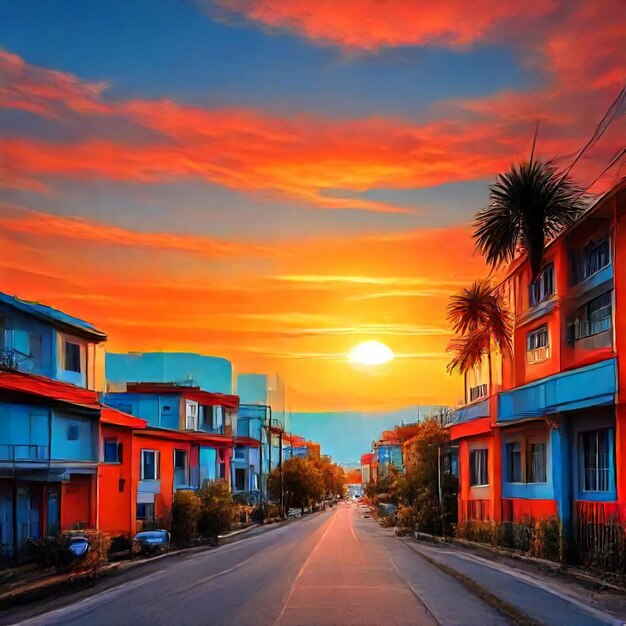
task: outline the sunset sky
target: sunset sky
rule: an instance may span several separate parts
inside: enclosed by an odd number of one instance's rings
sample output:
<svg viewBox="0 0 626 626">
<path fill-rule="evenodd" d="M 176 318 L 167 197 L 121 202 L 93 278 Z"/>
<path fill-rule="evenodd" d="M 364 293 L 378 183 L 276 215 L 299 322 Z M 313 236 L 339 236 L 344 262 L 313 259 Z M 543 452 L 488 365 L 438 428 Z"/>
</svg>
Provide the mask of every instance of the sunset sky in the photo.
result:
<svg viewBox="0 0 626 626">
<path fill-rule="evenodd" d="M 486 203 L 489 182 L 513 161 L 528 158 L 536 123 L 540 120 L 537 154 L 567 159 L 586 142 L 626 81 L 626 42 L 624 0 L 516 2 L 477 0 L 472 2 L 388 0 L 78 1 L 0 1 L 0 104 L 1 118 L 0 291 L 43 302 L 88 320 L 109 334 L 108 350 L 178 350 L 225 356 L 238 372 L 280 372 L 289 387 L 288 404 L 295 412 L 389 410 L 420 404 L 455 403 L 463 396 L 459 379 L 446 374 L 448 331 L 444 309 L 449 294 L 486 273 L 470 239 L 472 214 Z M 579 183 L 590 184 L 625 140 L 623 117 L 572 172 Z M 380 340 L 398 356 L 386 366 L 363 371 L 347 361 L 348 351 L 364 340 Z M 609 177 L 595 186 L 597 192 L 611 183 Z"/>
</svg>

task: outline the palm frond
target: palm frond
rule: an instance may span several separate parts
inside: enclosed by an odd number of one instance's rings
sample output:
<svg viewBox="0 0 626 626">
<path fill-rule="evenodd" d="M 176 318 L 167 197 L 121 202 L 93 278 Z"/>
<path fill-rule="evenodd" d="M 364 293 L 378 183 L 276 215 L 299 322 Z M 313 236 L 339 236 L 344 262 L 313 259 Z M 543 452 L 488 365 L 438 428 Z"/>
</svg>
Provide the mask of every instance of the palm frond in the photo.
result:
<svg viewBox="0 0 626 626">
<path fill-rule="evenodd" d="M 478 331 L 459 337 L 453 339 L 448 346 L 447 350 L 455 355 L 447 365 L 447 370 L 451 373 L 456 370 L 465 373 L 471 370 L 479 364 L 480 364 L 484 356 L 488 354 L 490 347 L 490 335 L 483 330 Z"/>
<path fill-rule="evenodd" d="M 513 165 L 509 170 L 498 175 L 495 182 L 490 188 L 489 201 L 487 207 L 476 214 L 473 234 L 477 248 L 492 267 L 497 267 L 504 263 L 512 261 L 516 254 L 521 253 L 529 256 L 532 271 L 534 276 L 540 272 L 545 245 L 565 228 L 574 222 L 585 208 L 584 190 L 574 183 L 569 176 L 561 172 L 550 162 L 535 161 L 517 166 Z"/>
<path fill-rule="evenodd" d="M 509 313 L 504 306 L 501 294 L 486 281 L 476 281 L 471 285 L 452 296 L 448 305 L 447 317 L 452 326 L 454 332 L 458 335 L 474 334 L 480 331 L 488 333 L 495 344 L 506 354 L 512 350 L 512 321 Z"/>
</svg>

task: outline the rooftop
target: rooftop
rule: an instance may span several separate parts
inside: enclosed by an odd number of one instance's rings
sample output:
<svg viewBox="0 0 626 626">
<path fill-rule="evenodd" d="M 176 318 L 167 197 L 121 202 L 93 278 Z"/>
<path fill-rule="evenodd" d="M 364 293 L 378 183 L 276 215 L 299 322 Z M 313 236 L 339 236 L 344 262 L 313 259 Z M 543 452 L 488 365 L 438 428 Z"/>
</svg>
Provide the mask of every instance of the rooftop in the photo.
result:
<svg viewBox="0 0 626 626">
<path fill-rule="evenodd" d="M 0 303 L 7 305 L 21 312 L 32 316 L 74 333 L 101 341 L 106 340 L 107 335 L 88 322 L 69 315 L 59 310 L 44 304 L 23 300 L 15 296 L 0 292 Z"/>
</svg>

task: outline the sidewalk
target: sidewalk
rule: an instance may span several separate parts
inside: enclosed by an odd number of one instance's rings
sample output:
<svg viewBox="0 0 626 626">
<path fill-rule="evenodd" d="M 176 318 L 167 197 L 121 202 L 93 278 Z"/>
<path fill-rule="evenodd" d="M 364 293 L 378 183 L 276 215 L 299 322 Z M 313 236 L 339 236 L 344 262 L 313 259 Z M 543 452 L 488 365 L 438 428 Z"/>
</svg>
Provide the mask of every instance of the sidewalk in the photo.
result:
<svg viewBox="0 0 626 626">
<path fill-rule="evenodd" d="M 542 567 L 529 559 L 521 560 L 493 552 L 483 552 L 483 556 L 472 546 L 463 546 L 446 542 L 421 542 L 411 538 L 398 538 L 403 544 L 421 557 L 458 580 L 468 588 L 474 587 L 477 592 L 484 591 L 489 595 L 502 600 L 540 624 L 567 624 L 571 626 L 587 626 L 603 624 L 621 625 L 626 624 L 626 594 L 606 587 L 586 585 L 573 578 Z"/>
</svg>

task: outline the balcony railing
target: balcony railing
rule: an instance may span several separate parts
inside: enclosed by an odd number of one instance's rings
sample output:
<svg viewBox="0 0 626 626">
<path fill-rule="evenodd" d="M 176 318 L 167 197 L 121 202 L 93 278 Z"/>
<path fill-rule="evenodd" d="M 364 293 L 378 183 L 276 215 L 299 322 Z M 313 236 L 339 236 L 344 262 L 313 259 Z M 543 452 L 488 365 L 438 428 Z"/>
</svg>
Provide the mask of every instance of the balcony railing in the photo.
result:
<svg viewBox="0 0 626 626">
<path fill-rule="evenodd" d="M 49 452 L 49 447 L 46 445 L 22 444 L 0 444 L 0 462 L 33 462 L 48 461 L 50 457 Z"/>
<path fill-rule="evenodd" d="M 543 347 L 537 348 L 527 351 L 527 362 L 530 364 L 537 363 L 545 361 L 549 358 L 549 349 L 548 345 Z"/>
<path fill-rule="evenodd" d="M 471 387 L 469 391 L 470 401 L 471 402 L 482 398 L 486 398 L 488 394 L 487 384 L 482 384 L 474 387 Z"/>
<path fill-rule="evenodd" d="M 0 350 L 0 369 L 18 370 L 25 372 L 32 372 L 35 367 L 35 360 L 29 355 L 14 349 L 4 348 Z"/>
<path fill-rule="evenodd" d="M 200 426 L 200 430 L 208 434 L 216 434 L 227 435 L 232 436 L 232 425 L 228 424 L 227 425 L 213 426 L 207 424 L 203 424 Z"/>
</svg>

